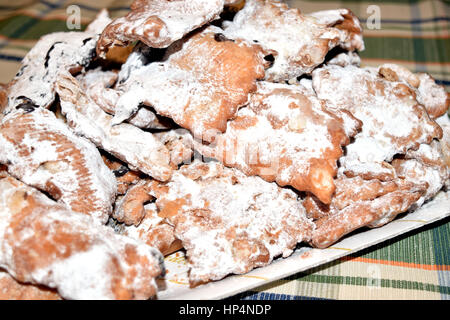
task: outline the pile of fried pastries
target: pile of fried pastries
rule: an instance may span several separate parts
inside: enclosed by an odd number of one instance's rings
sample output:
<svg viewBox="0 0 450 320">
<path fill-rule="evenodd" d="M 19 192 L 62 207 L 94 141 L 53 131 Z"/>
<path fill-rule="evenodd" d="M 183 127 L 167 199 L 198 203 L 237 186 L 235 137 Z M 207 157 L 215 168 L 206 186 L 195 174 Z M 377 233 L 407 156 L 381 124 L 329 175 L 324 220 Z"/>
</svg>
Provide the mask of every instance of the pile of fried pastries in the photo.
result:
<svg viewBox="0 0 450 320">
<path fill-rule="evenodd" d="M 44 35 L 22 61 L 19 72 L 11 82 L 0 87 L 0 299 L 157 299 L 157 280 L 165 276 L 164 256 L 185 249 L 191 287 L 271 264 L 276 257 L 288 257 L 298 245 L 326 248 L 356 229 L 381 227 L 399 215 L 418 208 L 442 189 L 450 187 L 450 147 L 449 94 L 429 74 L 415 73 L 395 64 L 361 68 L 358 52 L 364 50 L 361 23 L 349 9 L 337 9 L 306 14 L 275 0 L 135 0 L 128 15 L 111 20 L 104 9 L 84 32 L 61 32 Z"/>
</svg>

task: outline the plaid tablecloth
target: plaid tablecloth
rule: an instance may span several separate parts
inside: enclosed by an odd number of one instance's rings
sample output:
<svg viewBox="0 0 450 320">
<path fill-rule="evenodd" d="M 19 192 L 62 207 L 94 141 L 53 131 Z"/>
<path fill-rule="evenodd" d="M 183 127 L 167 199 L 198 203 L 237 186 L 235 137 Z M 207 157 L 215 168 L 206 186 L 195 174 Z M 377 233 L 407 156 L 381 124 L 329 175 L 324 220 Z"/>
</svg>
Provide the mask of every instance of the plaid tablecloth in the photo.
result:
<svg viewBox="0 0 450 320">
<path fill-rule="evenodd" d="M 270 284 L 234 297 L 240 299 L 450 299 L 450 220 L 446 219 L 432 225 L 376 246 L 362 252 Z M 338 1 L 315 0 L 311 1 L 287 0 L 289 4 L 306 12 L 344 7 L 351 9 L 363 21 L 366 49 L 362 54 L 363 65 L 374 66 L 388 62 L 400 64 L 416 72 L 428 72 L 440 83 L 450 90 L 450 1 L 419 0 L 363 1 L 350 0 Z M 81 30 L 93 19 L 99 10 L 105 6 L 113 17 L 125 15 L 131 1 L 127 0 L 77 0 L 73 1 L 61 0 L 0 0 L 0 83 L 8 83 L 17 71 L 20 61 L 40 36 L 53 31 L 67 31 L 67 8 L 71 5 L 76 5 L 81 10 Z M 376 12 L 380 13 L 379 30 L 374 20 Z"/>
</svg>

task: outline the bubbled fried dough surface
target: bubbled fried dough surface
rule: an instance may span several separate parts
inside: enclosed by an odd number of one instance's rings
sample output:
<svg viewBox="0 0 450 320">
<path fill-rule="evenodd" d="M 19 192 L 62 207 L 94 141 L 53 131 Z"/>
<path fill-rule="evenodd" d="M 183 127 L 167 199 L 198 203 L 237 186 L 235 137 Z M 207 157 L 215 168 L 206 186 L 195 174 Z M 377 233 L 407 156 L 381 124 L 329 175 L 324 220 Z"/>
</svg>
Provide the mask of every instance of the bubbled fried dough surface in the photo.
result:
<svg viewBox="0 0 450 320">
<path fill-rule="evenodd" d="M 0 155 L 0 162 L 8 167 L 8 172 L 28 184 L 48 193 L 54 199 L 67 205 L 71 210 L 93 216 L 99 223 L 105 223 L 111 211 L 117 187 L 113 174 L 102 161 L 100 154 L 93 144 L 73 134 L 63 122 L 57 119 L 53 113 L 43 108 L 32 109 L 28 112 L 21 109 L 4 117 L 0 125 L 0 147 L 2 151 Z"/>
<path fill-rule="evenodd" d="M 76 78 L 85 92 L 87 97 L 94 102 L 104 111 L 109 114 L 114 115 L 116 111 L 116 105 L 121 93 L 113 88 L 118 78 L 117 72 L 103 70 L 100 66 L 99 68 L 93 69 L 77 76 Z M 152 111 L 142 106 L 127 122 L 139 128 L 146 129 L 168 129 L 168 125 L 162 122 L 158 116 Z"/>
<path fill-rule="evenodd" d="M 127 191 L 129 187 L 135 184 L 142 179 L 142 174 L 139 172 L 130 170 L 126 164 L 114 158 L 109 155 L 102 155 L 102 158 L 107 167 L 112 171 L 116 179 L 117 185 L 117 195 L 124 195 Z"/>
<path fill-rule="evenodd" d="M 252 96 L 248 106 L 240 109 L 235 119 L 229 121 L 226 132 L 216 137 L 216 141 L 209 145 L 201 145 L 197 147 L 205 156 L 217 158 L 227 166 L 239 168 L 248 175 L 257 175 L 268 181 L 275 181 L 282 186 L 289 185 L 300 191 L 310 191 L 325 203 L 329 203 L 335 189 L 333 179 L 337 172 L 337 161 L 343 154 L 341 146 L 348 144 L 351 136 L 355 135 L 360 126 L 359 122 L 348 113 L 335 113 L 326 107 L 315 95 L 312 91 L 302 85 L 294 86 L 264 82 L 259 82 L 257 91 Z"/>
<path fill-rule="evenodd" d="M 327 207 L 311 197 L 307 198 L 304 202 L 305 207 L 309 215 L 318 218 L 315 222 L 315 228 L 312 234 L 311 244 L 315 247 L 320 248 L 325 248 L 336 242 L 345 235 L 357 229 L 364 227 L 379 227 L 391 221 L 399 214 L 407 211 L 414 203 L 420 199 L 427 189 L 427 183 L 415 184 L 398 178 L 396 181 L 382 182 L 370 180 L 364 180 L 359 177 L 350 179 L 343 177 L 335 181 L 341 191 L 346 189 L 353 184 L 356 188 L 352 189 L 352 193 L 360 196 L 338 195 Z"/>
<path fill-rule="evenodd" d="M 362 35 L 363 29 L 359 20 L 351 10 L 343 8 L 341 9 L 319 11 L 307 14 L 307 16 L 315 18 L 317 23 L 321 24 L 341 30 L 342 34 L 338 45 L 342 48 L 352 52 L 356 50 L 363 51 L 365 48 Z"/>
<path fill-rule="evenodd" d="M 166 217 L 175 227 L 175 235 L 182 243 L 187 252 L 189 270 L 189 278 L 192 285 L 213 280 L 218 280 L 231 273 L 242 274 L 254 268 L 266 265 L 272 261 L 274 257 L 281 255 L 285 257 L 291 254 L 297 243 L 309 239 L 313 226 L 311 222 L 306 218 L 304 209 L 298 200 L 298 196 L 292 191 L 281 188 L 274 183 L 266 182 L 258 177 L 249 177 L 235 169 L 229 169 L 216 162 L 202 163 L 196 159 L 192 164 L 183 166 L 174 173 L 171 181 L 163 185 L 155 185 L 153 190 L 160 217 Z"/>
<path fill-rule="evenodd" d="M 140 242 L 115 234 L 112 229 L 93 223 L 92 218 L 66 209 L 67 208 L 52 201 L 36 190 L 12 178 L 8 177 L 0 180 L 0 238 L 2 245 L 0 252 L 0 267 L 4 268 L 19 281 L 45 285 L 56 288 L 61 296 L 68 299 L 147 299 L 156 294 L 155 278 L 163 272 L 162 257 L 159 251 Z"/>
<path fill-rule="evenodd" d="M 427 189 L 423 196 L 416 202 L 416 206 L 421 206 L 426 200 L 430 199 L 438 193 L 442 188 L 445 183 L 447 183 L 450 178 L 450 168 L 444 159 L 446 159 L 443 150 L 442 145 L 438 140 L 434 140 L 429 144 L 423 144 L 416 150 L 409 150 L 403 159 L 394 159 L 392 164 L 396 171 L 397 175 L 415 184 L 425 183 L 428 185 Z"/>
<path fill-rule="evenodd" d="M 55 82 L 59 72 L 64 71 L 75 73 L 81 70 L 89 64 L 95 55 L 95 46 L 100 32 L 110 20 L 106 12 L 102 12 L 90 25 L 85 32 L 63 32 L 53 33 L 43 36 L 27 54 L 21 63 L 21 68 L 9 86 L 8 106 L 4 112 L 9 112 L 15 108 L 15 106 L 23 101 L 30 101 L 35 104 L 42 107 L 49 107 L 55 99 Z"/>
<path fill-rule="evenodd" d="M 319 219 L 325 216 L 336 213 L 336 211 L 340 210 L 358 201 L 363 201 L 372 200 L 387 193 L 394 191 L 398 188 L 395 182 L 391 181 L 383 182 L 375 179 L 373 180 L 365 180 L 358 176 L 352 178 L 340 177 L 335 180 L 336 189 L 330 204 L 324 204 L 313 195 L 309 194 L 304 198 L 303 205 L 307 212 L 308 217 L 315 219 Z"/>
<path fill-rule="evenodd" d="M 90 140 L 98 147 L 110 153 L 117 158 L 127 163 L 131 169 L 138 170 L 159 180 L 164 181 L 170 178 L 172 170 L 170 166 L 170 157 L 168 149 L 150 133 L 142 130 L 130 124 L 124 123 L 117 125 L 113 125 L 113 117 L 105 112 L 93 101 L 86 95 L 78 81 L 68 73 L 61 73 L 58 78 L 57 83 L 57 91 L 60 97 L 62 113 L 67 119 L 69 126 L 78 134 Z"/>
<path fill-rule="evenodd" d="M 351 65 L 344 67 L 330 65 L 317 69 L 313 73 L 313 87 L 320 99 L 326 100 L 329 106 L 343 110 L 348 110 L 363 123 L 362 130 L 355 137 L 355 141 L 346 147 L 348 153 L 341 159 L 342 171 L 349 176 L 361 176 L 367 179 L 378 179 L 387 180 L 395 178 L 395 171 L 389 163 L 395 154 L 403 154 L 410 149 L 417 149 L 421 143 L 430 143 L 433 138 L 438 138 L 442 136 L 442 130 L 428 115 L 426 110 L 417 100 L 413 89 L 404 82 L 392 81 L 380 75 L 376 69 L 370 68 L 358 68 Z"/>
<path fill-rule="evenodd" d="M 124 227 L 123 234 L 132 238 L 144 241 L 147 244 L 158 249 L 164 255 L 170 254 L 182 248 L 181 241 L 176 238 L 174 232 L 174 227 L 168 223 L 166 218 L 162 218 L 158 215 L 158 211 L 155 202 L 144 205 L 145 214 L 138 226 L 132 225 Z"/>
<path fill-rule="evenodd" d="M 439 140 L 441 145 L 441 149 L 443 156 L 443 158 L 448 168 L 449 167 L 450 169 L 450 117 L 448 113 L 447 113 L 442 116 L 436 119 L 436 122 L 440 125 L 443 130 L 443 135 L 441 139 Z M 447 181 L 447 185 L 449 185 L 450 187 L 450 181 Z"/>
<path fill-rule="evenodd" d="M 144 204 L 148 202 L 154 198 L 150 193 L 151 191 L 150 185 L 152 181 L 147 179 L 142 179 L 128 189 L 125 195 L 117 201 L 113 215 L 115 219 L 128 225 L 134 225 L 138 226 L 141 222 L 145 215 Z"/>
<path fill-rule="evenodd" d="M 150 47 L 159 48 L 164 48 L 168 46 L 193 30 L 198 28 L 212 20 L 218 18 L 223 9 L 224 4 L 224 0 L 135 0 L 131 5 L 131 10 L 126 16 L 116 19 L 105 28 L 97 44 L 97 53 L 102 56 L 110 47 L 115 45 L 124 46 L 134 41 L 138 40 Z"/>
<path fill-rule="evenodd" d="M 212 26 L 199 30 L 169 47 L 163 62 L 155 62 L 130 71 L 130 77 L 116 88 L 125 93 L 118 99 L 114 123 L 119 123 L 127 119 L 138 110 L 140 103 L 152 106 L 158 114 L 171 118 L 180 126 L 190 130 L 199 139 L 209 140 L 208 132 L 225 131 L 227 120 L 234 117 L 238 108 L 247 103 L 249 94 L 256 89 L 256 80 L 264 78 L 264 68 L 268 66 L 268 61 L 264 60 L 265 52 L 257 45 L 252 45 L 240 40 L 233 41 L 227 39 L 220 34 L 224 31 L 219 28 Z"/>
<path fill-rule="evenodd" d="M 425 73 L 419 73 L 415 74 L 403 67 L 395 64 L 383 64 L 378 69 L 379 73 L 385 78 L 390 81 L 405 81 L 414 91 L 418 102 L 425 107 L 431 119 L 435 119 L 445 114 L 450 106 L 450 93 L 447 93 L 443 85 L 438 85 L 430 75 Z"/>
<path fill-rule="evenodd" d="M 177 169 L 180 164 L 189 163 L 194 154 L 193 139 L 192 135 L 189 131 L 185 129 L 180 128 L 178 129 L 174 129 L 167 131 L 159 132 L 154 134 L 156 138 L 164 144 L 169 151 L 170 155 L 170 162 L 173 167 Z"/>
<path fill-rule="evenodd" d="M 349 10 L 344 9 L 335 11 L 331 14 L 321 14 L 332 18 L 323 19 L 326 23 L 321 23 L 320 19 L 310 16 L 305 16 L 297 9 L 289 8 L 285 3 L 271 0 L 247 0 L 243 9 L 238 12 L 234 18 L 233 22 L 225 24 L 225 35 L 233 39 L 244 39 L 250 43 L 259 43 L 266 49 L 273 50 L 275 60 L 273 66 L 266 71 L 265 79 L 270 81 L 283 82 L 310 72 L 317 66 L 323 62 L 328 51 L 339 45 L 351 50 L 362 50 L 364 46 L 362 40 L 362 29 L 358 21 Z M 334 27 L 335 24 L 339 24 L 340 28 Z"/>
<path fill-rule="evenodd" d="M 10 276 L 7 272 L 0 269 L 0 300 L 60 300 L 62 299 L 54 290 L 41 286 L 20 283 Z"/>
</svg>

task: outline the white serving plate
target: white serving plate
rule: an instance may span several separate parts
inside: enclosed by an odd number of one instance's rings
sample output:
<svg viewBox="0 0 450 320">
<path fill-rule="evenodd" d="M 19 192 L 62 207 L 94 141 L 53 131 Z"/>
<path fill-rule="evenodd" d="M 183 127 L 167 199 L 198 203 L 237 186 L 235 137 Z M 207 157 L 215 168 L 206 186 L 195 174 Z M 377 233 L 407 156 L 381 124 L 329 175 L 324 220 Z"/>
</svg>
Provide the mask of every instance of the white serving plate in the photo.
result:
<svg viewBox="0 0 450 320">
<path fill-rule="evenodd" d="M 306 246 L 296 250 L 289 258 L 278 258 L 266 267 L 256 269 L 244 275 L 231 275 L 224 279 L 199 286 L 195 288 L 189 288 L 187 273 L 188 270 L 183 252 L 177 252 L 166 257 L 165 262 L 168 271 L 164 279 L 158 282 L 159 287 L 158 299 L 222 299 L 249 290 L 326 263 L 356 252 L 405 233 L 450 216 L 450 191 L 445 192 L 441 191 L 434 199 L 415 211 L 407 214 L 382 227 L 355 233 L 326 249 L 314 249 Z"/>
</svg>

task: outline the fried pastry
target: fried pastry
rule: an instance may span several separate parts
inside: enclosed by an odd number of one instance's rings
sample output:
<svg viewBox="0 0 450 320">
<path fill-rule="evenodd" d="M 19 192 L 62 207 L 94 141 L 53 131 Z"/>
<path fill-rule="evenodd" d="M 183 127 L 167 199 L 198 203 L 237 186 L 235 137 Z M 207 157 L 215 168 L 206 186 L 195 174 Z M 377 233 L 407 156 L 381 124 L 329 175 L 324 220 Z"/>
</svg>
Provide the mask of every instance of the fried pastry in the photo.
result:
<svg viewBox="0 0 450 320">
<path fill-rule="evenodd" d="M 346 112 L 333 113 L 320 101 L 310 89 L 300 85 L 294 86 L 264 82 L 259 82 L 257 91 L 252 96 L 249 105 L 239 110 L 235 119 L 229 121 L 226 132 L 217 136 L 215 142 L 209 145 L 195 146 L 203 155 L 216 158 L 227 166 L 239 168 L 248 175 L 257 175 L 270 182 L 275 181 L 282 186 L 289 185 L 300 191 L 310 191 L 325 203 L 329 203 L 335 189 L 333 179 L 337 172 L 336 162 L 343 154 L 341 146 L 348 144 L 351 136 L 355 135 L 360 126 L 360 122 Z"/>
<path fill-rule="evenodd" d="M 131 5 L 131 10 L 126 16 L 114 20 L 104 29 L 97 44 L 97 52 L 101 57 L 112 46 L 125 46 L 134 41 L 138 40 L 150 47 L 159 48 L 165 48 L 190 32 L 204 25 L 213 20 L 218 18 L 224 7 L 224 0 L 135 0 Z"/>
<path fill-rule="evenodd" d="M 117 183 L 117 195 L 124 195 L 127 191 L 130 186 L 135 184 L 143 178 L 141 173 L 137 171 L 130 170 L 126 164 L 114 158 L 109 155 L 102 155 L 103 160 L 107 166 L 113 173 L 116 179 Z"/>
<path fill-rule="evenodd" d="M 237 170 L 224 167 L 218 162 L 202 163 L 196 159 L 192 164 L 183 166 L 175 172 L 170 182 L 154 186 L 153 193 L 157 199 L 158 217 L 167 218 L 175 228 L 175 236 L 182 241 L 182 245 L 187 251 L 190 284 L 194 285 L 212 280 L 218 280 L 231 273 L 245 273 L 256 267 L 266 265 L 279 255 L 289 256 L 298 242 L 308 240 L 313 228 L 312 222 L 306 218 L 304 209 L 293 191 L 281 188 L 274 183 L 266 182 L 258 177 L 249 177 Z"/>
<path fill-rule="evenodd" d="M 158 212 L 155 202 L 144 205 L 145 214 L 138 226 L 132 225 L 124 227 L 123 233 L 124 235 L 144 242 L 150 246 L 157 248 L 163 255 L 168 255 L 182 248 L 181 241 L 176 238 L 174 232 L 174 227 L 168 223 L 166 219 L 158 216 Z"/>
<path fill-rule="evenodd" d="M 190 162 L 194 154 L 194 145 L 193 138 L 189 131 L 185 129 L 180 128 L 167 131 L 160 132 L 153 135 L 164 144 L 169 151 L 170 155 L 170 163 L 173 168 L 178 168 L 179 164 L 190 163 Z"/>
<path fill-rule="evenodd" d="M 450 117 L 449 113 L 448 113 L 436 119 L 436 122 L 440 125 L 443 130 L 443 136 L 440 140 L 442 153 L 443 153 L 444 159 L 448 167 L 450 167 Z"/>
<path fill-rule="evenodd" d="M 186 38 L 172 45 L 168 50 L 162 62 L 154 62 L 132 71 L 127 80 L 117 86 L 118 90 L 125 92 L 120 97 L 117 103 L 114 124 L 120 123 L 127 119 L 137 111 L 141 103 L 152 106 L 158 114 L 171 118 L 180 126 L 190 130 L 197 137 L 208 141 L 209 136 L 208 132 L 224 131 L 226 127 L 226 121 L 235 116 L 237 109 L 247 103 L 249 94 L 256 89 L 256 80 L 264 78 L 264 68 L 268 66 L 268 61 L 264 60 L 265 52 L 257 45 L 251 45 L 241 40 L 229 41 L 222 35 L 223 29 L 211 26 L 198 31 Z"/>
<path fill-rule="evenodd" d="M 0 180 L 0 239 L 2 244 L 0 252 L 0 267 L 5 269 L 19 281 L 29 283 L 46 285 L 57 290 L 62 297 L 69 299 L 148 299 L 156 294 L 155 278 L 163 272 L 162 257 L 158 250 L 133 239 L 115 234 L 113 230 L 105 226 L 95 224 L 91 217 L 68 210 L 65 206 L 56 203 L 34 189 L 10 177 Z"/>
<path fill-rule="evenodd" d="M 145 213 L 144 205 L 155 198 L 151 195 L 151 188 L 150 186 L 151 180 L 146 179 L 142 179 L 134 185 L 129 188 L 124 196 L 117 201 L 113 216 L 117 220 L 126 224 L 127 225 L 139 225 L 144 217 Z"/>
<path fill-rule="evenodd" d="M 102 224 L 106 222 L 111 211 L 117 188 L 116 182 L 112 173 L 104 163 L 97 149 L 88 141 L 72 133 L 67 126 L 50 111 L 30 104 L 21 104 L 16 111 L 5 116 L 0 125 L 0 162 L 8 167 L 8 172 L 28 184 L 48 193 L 52 198 L 68 206 L 70 210 L 90 215 Z"/>
<path fill-rule="evenodd" d="M 18 282 L 6 272 L 0 269 L 0 300 L 61 300 L 61 298 L 55 291 L 45 287 L 41 286 L 37 286 L 29 284 L 24 284 Z"/>
<path fill-rule="evenodd" d="M 393 64 L 383 64 L 378 68 L 380 75 L 381 75 L 390 81 L 403 81 L 409 84 L 412 89 L 414 90 L 417 101 L 426 108 L 430 118 L 435 119 L 445 114 L 450 106 L 450 94 L 446 92 L 445 88 L 442 86 L 437 84 L 433 78 L 429 74 L 423 73 L 415 74 L 401 66 Z"/>
<path fill-rule="evenodd" d="M 251 43 L 257 43 L 267 49 L 274 51 L 273 57 L 274 59 L 273 66 L 266 71 L 265 79 L 269 81 L 284 82 L 308 73 L 324 61 L 327 54 L 332 48 L 339 46 L 350 51 L 365 49 L 362 39 L 362 29 L 358 20 L 349 9 L 334 10 L 310 15 L 304 15 L 297 9 L 290 8 L 284 3 L 274 0 L 247 0 L 243 9 L 236 14 L 232 23 L 225 24 L 225 36 L 234 39 L 244 39 Z"/>
<path fill-rule="evenodd" d="M 426 108 L 428 113 L 433 120 L 443 115 L 448 111 L 450 104 L 450 93 L 446 92 L 445 88 L 442 86 L 437 84 L 433 78 L 428 74 L 422 73 L 418 75 L 420 82 L 419 86 L 417 89 L 417 98 L 418 102 L 422 104 Z"/>
<path fill-rule="evenodd" d="M 383 182 L 376 180 L 365 180 L 360 177 L 349 178 L 342 176 L 336 180 L 337 194 L 329 205 L 325 205 L 319 202 L 314 197 L 308 196 L 303 203 L 310 216 L 317 218 L 315 222 L 315 228 L 312 234 L 311 243 L 314 247 L 321 248 L 325 248 L 336 242 L 345 235 L 353 231 L 362 227 L 379 227 L 391 221 L 399 214 L 405 212 L 417 201 L 423 196 L 427 189 L 427 184 L 422 183 L 418 184 L 399 179 Z"/>
<path fill-rule="evenodd" d="M 3 84 L 0 84 L 0 121 L 3 115 L 3 111 L 7 104 L 8 95 L 7 92 L 7 85 Z"/>
<path fill-rule="evenodd" d="M 14 110 L 15 106 L 23 102 L 30 102 L 38 106 L 47 108 L 51 105 L 55 98 L 55 83 L 58 73 L 62 71 L 67 71 L 74 74 L 80 71 L 91 62 L 95 54 L 95 48 L 99 34 L 97 33 L 110 19 L 103 13 L 98 16 L 92 23 L 91 28 L 84 32 L 63 32 L 53 33 L 43 36 L 27 54 L 21 63 L 21 68 L 10 84 L 8 91 L 9 95 L 7 108 L 3 111 L 6 113 Z"/>
<path fill-rule="evenodd" d="M 340 159 L 341 169 L 347 176 L 360 176 L 366 179 L 376 179 L 387 180 L 396 178 L 395 170 L 389 163 L 396 154 L 403 154 L 410 149 L 417 149 L 421 143 L 430 143 L 433 138 L 438 138 L 442 136 L 442 130 L 428 115 L 425 109 L 415 98 L 414 90 L 408 85 L 403 82 L 391 81 L 380 75 L 376 69 L 368 68 L 360 68 L 350 65 L 343 67 L 331 65 L 313 71 L 313 87 L 320 99 L 324 99 L 330 107 L 349 111 L 363 123 L 362 130 L 355 137 L 355 141 L 346 147 L 347 154 Z"/>
<path fill-rule="evenodd" d="M 383 182 L 375 179 L 371 180 L 365 180 L 358 176 L 352 178 L 340 177 L 336 179 L 336 190 L 333 196 L 330 204 L 324 204 L 313 195 L 309 193 L 302 202 L 307 212 L 307 216 L 316 220 L 335 213 L 352 204 L 359 201 L 368 201 L 373 200 L 388 193 L 395 191 L 397 188 L 397 184 L 393 181 L 389 181 Z"/>
<path fill-rule="evenodd" d="M 358 66 L 359 67 L 361 63 L 361 59 L 359 55 L 357 53 L 353 52 L 342 52 L 337 54 L 330 59 L 324 62 L 328 65 L 337 65 L 343 67 L 350 65 Z"/>
<path fill-rule="evenodd" d="M 444 155 L 442 151 L 442 147 L 440 142 L 435 140 L 430 144 L 421 144 L 418 150 L 409 150 L 403 159 L 395 159 L 391 162 L 396 171 L 397 175 L 413 183 L 427 183 L 428 187 L 426 191 L 420 199 L 415 203 L 416 207 L 420 207 L 424 202 L 430 199 L 440 191 L 444 185 L 450 178 L 450 167 L 446 164 Z"/>
<path fill-rule="evenodd" d="M 120 96 L 120 92 L 112 88 L 118 79 L 118 75 L 116 72 L 100 70 L 102 68 L 96 68 L 76 77 L 88 97 L 93 101 L 104 111 L 109 114 L 114 115 L 116 111 L 116 104 Z M 141 129 L 167 129 L 169 128 L 168 124 L 163 122 L 156 114 L 146 107 L 141 107 L 127 122 Z"/>
<path fill-rule="evenodd" d="M 106 113 L 94 102 L 86 96 L 77 80 L 67 73 L 61 73 L 57 81 L 56 90 L 60 96 L 62 113 L 66 116 L 69 124 L 75 132 L 87 138 L 100 148 L 110 153 L 117 158 L 127 163 L 131 169 L 140 171 L 162 181 L 168 180 L 171 175 L 172 169 L 169 164 L 170 158 L 168 150 L 151 133 L 143 131 L 138 128 L 126 123 L 113 126 L 112 121 L 112 116 Z"/>
</svg>

